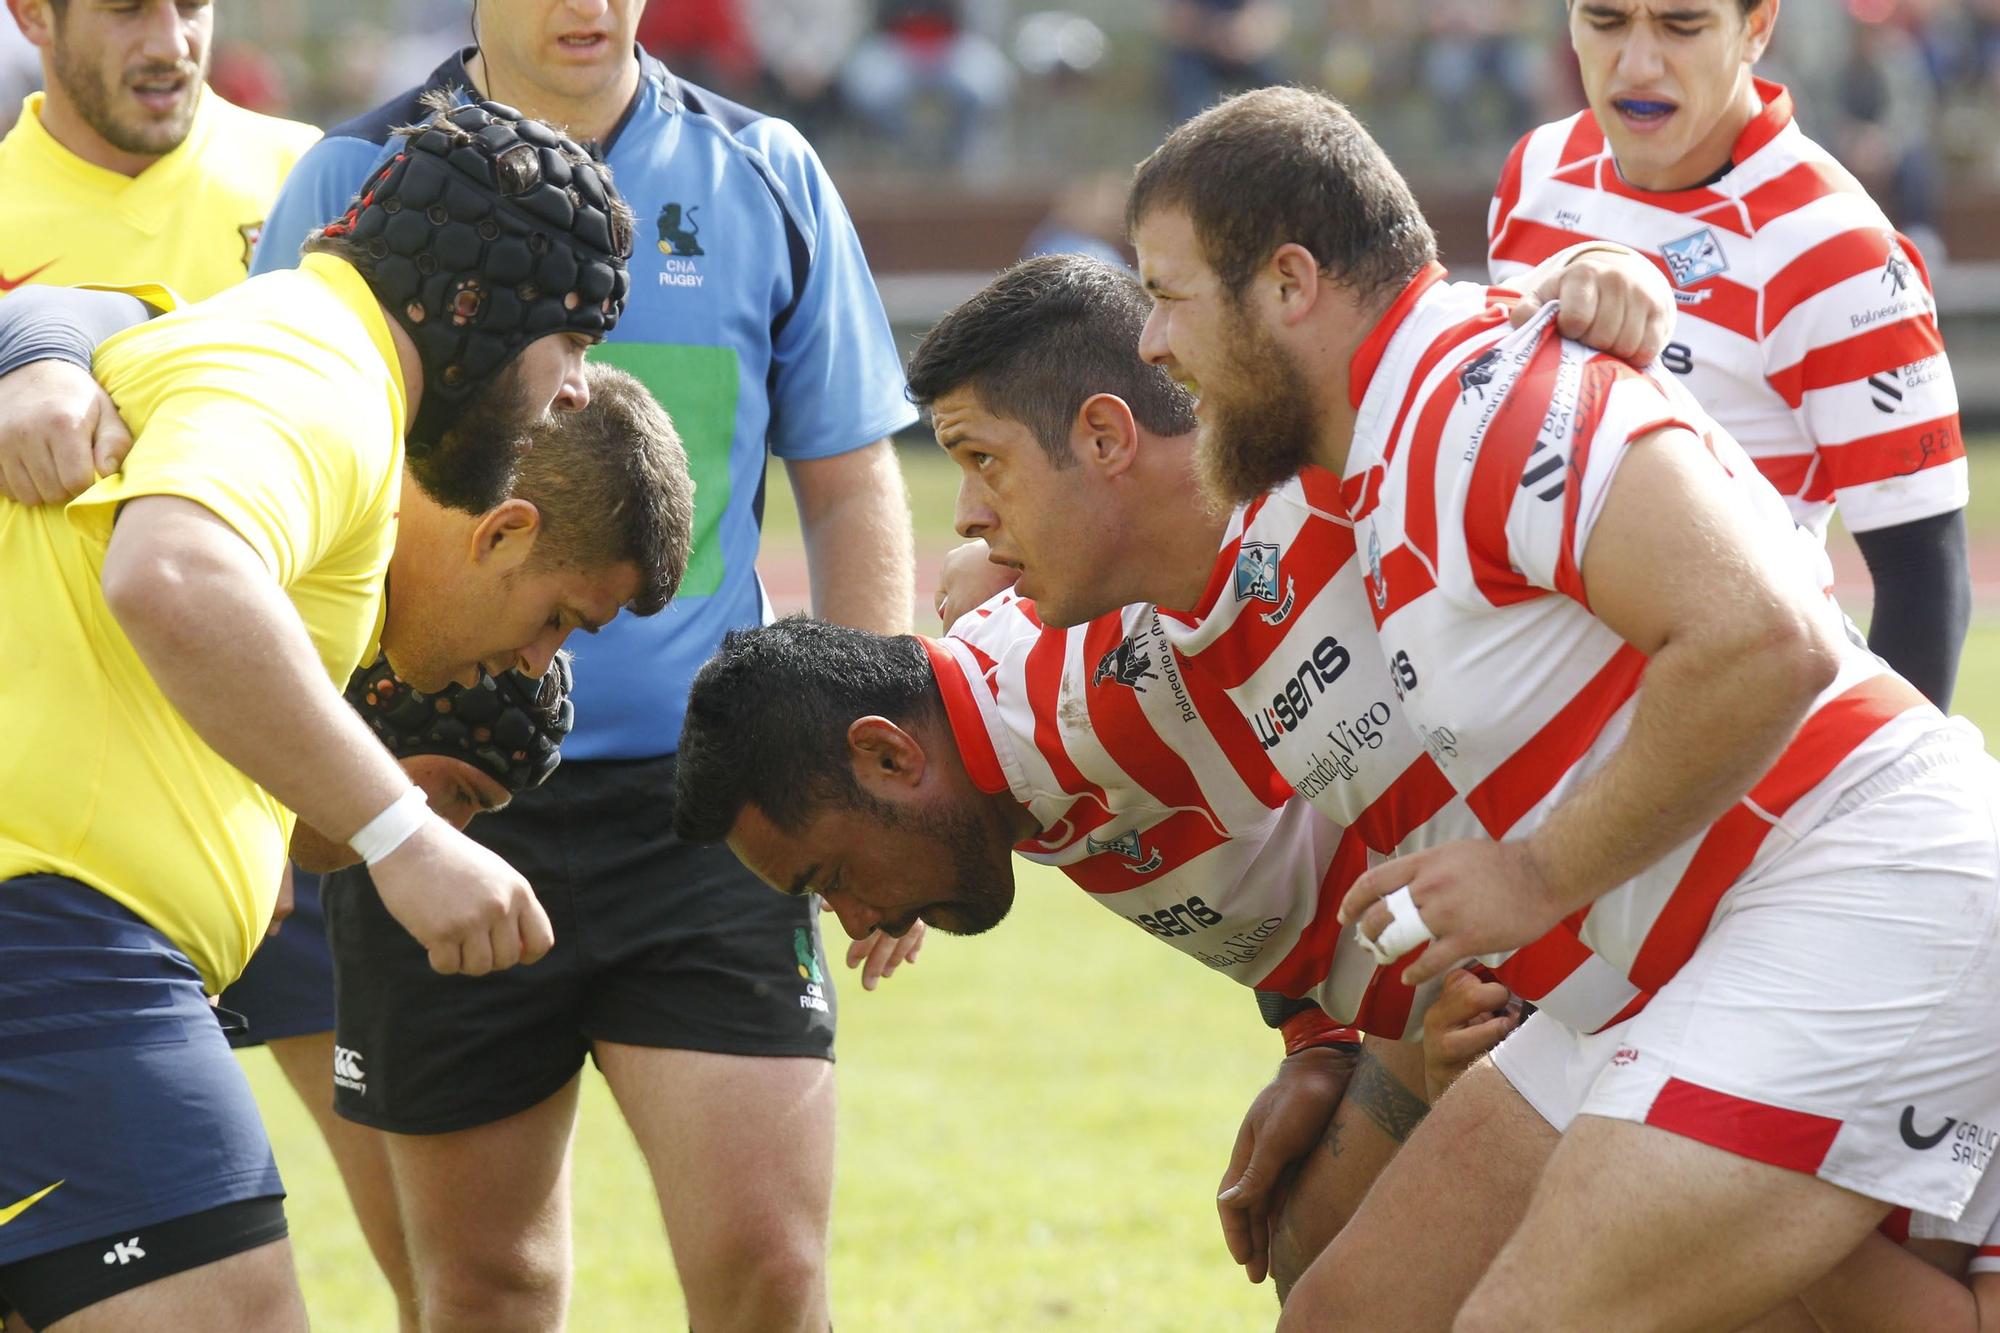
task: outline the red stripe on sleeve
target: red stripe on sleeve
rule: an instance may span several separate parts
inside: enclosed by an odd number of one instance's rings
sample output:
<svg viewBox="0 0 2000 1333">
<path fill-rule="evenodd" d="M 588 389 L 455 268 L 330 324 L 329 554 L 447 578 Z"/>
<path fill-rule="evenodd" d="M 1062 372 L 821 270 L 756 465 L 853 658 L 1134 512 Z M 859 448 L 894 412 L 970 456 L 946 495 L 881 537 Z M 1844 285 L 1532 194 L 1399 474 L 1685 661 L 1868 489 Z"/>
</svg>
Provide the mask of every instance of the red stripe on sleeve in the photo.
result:
<svg viewBox="0 0 2000 1333">
<path fill-rule="evenodd" d="M 1465 502 L 1464 527 L 1468 556 L 1475 585 L 1491 604 L 1500 606 L 1542 595 L 1514 567 L 1505 526 L 1531 457 L 1546 449 L 1539 437 L 1555 395 L 1563 348 L 1553 319 L 1542 326 L 1531 360 L 1506 391 L 1506 398 L 1474 446 L 1478 450 Z M 1416 507 L 1419 497 L 1412 484 L 1411 505 Z"/>
<path fill-rule="evenodd" d="M 1815 1174 L 1832 1146 L 1842 1121 L 1764 1104 L 1670 1077 L 1660 1090 L 1646 1116 L 1645 1123 L 1753 1160 L 1807 1174 Z"/>
<path fill-rule="evenodd" d="M 1526 743 L 1467 794 L 1467 802 L 1490 836 L 1500 840 L 1525 814 L 1547 796 L 1593 744 L 1608 721 L 1636 692 L 1646 664 L 1645 655 L 1625 643 L 1583 688 Z"/>
<path fill-rule="evenodd" d="M 1818 452 L 1824 461 L 1828 484 L 1834 488 L 1850 487 L 1910 475 L 1965 457 L 1965 448 L 1957 414 L 1837 445 L 1822 445 Z"/>
<path fill-rule="evenodd" d="M 1848 278 L 1886 265 L 1892 242 L 1890 235 L 1881 229 L 1856 228 L 1837 235 L 1803 252 L 1765 285 L 1761 335 L 1769 335 L 1795 307 Z"/>
<path fill-rule="evenodd" d="M 1793 410 L 1799 407 L 1806 392 L 1835 387 L 1901 368 L 1943 352 L 1943 343 L 1932 315 L 1926 313 L 1809 351 L 1798 363 L 1767 376 L 1767 380 Z"/>
<path fill-rule="evenodd" d="M 1890 720 L 1926 702 L 1913 686 L 1886 672 L 1860 682 L 1813 713 L 1768 773 L 1708 830 L 1640 947 L 1628 976 L 1641 990 L 1657 990 L 1673 977 L 1700 943 L 1722 898 L 1749 867 L 1773 826 L 1751 806 L 1779 817 L 1830 774 L 1853 751 Z"/>
<path fill-rule="evenodd" d="M 928 657 L 946 709 L 947 720 L 968 775 L 982 792 L 993 794 L 1008 791 L 1009 787 L 992 740 L 988 733 L 984 715 L 959 664 L 946 647 L 929 637 L 917 636 Z"/>
</svg>

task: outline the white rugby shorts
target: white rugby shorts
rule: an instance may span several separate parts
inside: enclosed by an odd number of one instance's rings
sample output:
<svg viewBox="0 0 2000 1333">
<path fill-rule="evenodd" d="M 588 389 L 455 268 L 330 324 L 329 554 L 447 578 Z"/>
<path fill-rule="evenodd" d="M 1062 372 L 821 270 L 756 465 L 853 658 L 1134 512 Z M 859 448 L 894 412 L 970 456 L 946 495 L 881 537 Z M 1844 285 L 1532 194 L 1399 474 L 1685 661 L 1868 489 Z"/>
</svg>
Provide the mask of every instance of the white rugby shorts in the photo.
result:
<svg viewBox="0 0 2000 1333">
<path fill-rule="evenodd" d="M 1977 729 L 1956 718 L 1893 763 L 1855 786 L 1789 849 L 1728 893 L 1693 957 L 1638 1015 L 1596 1035 L 1582 1035 L 1539 1012 L 1495 1050 L 1495 1063 L 1525 1100 L 1561 1131 L 1580 1113 L 1645 1123 L 1766 1163 L 1806 1172 L 1875 1199 L 1966 1226 L 1965 1238 L 1983 1240 L 1991 1223 L 1973 1194 L 2000 1138 L 2000 765 L 1984 753 Z M 2000 1213 L 2000 1188 L 1980 1194 Z"/>
</svg>

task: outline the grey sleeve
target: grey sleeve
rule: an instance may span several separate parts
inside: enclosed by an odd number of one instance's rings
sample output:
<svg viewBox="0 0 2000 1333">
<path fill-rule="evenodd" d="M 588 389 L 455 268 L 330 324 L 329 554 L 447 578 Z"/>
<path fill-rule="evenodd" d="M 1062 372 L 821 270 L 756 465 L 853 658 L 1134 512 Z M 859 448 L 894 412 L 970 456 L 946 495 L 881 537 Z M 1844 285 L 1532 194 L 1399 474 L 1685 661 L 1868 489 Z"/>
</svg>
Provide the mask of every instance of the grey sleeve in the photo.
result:
<svg viewBox="0 0 2000 1333">
<path fill-rule="evenodd" d="M 0 376 L 38 360 L 56 359 L 90 370 L 97 345 L 115 333 L 143 322 L 156 312 L 140 300 L 127 294 L 31 284 L 16 291 L 0 304 Z"/>
</svg>

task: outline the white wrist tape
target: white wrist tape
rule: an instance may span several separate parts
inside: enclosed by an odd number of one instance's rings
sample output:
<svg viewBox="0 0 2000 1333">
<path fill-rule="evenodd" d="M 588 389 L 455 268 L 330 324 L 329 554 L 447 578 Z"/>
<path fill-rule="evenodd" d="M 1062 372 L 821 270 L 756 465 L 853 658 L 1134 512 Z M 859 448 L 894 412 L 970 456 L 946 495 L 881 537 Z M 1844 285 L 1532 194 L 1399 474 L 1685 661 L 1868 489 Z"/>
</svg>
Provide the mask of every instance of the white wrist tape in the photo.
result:
<svg viewBox="0 0 2000 1333">
<path fill-rule="evenodd" d="M 1360 944 L 1380 966 L 1387 966 L 1408 952 L 1436 938 L 1423 920 L 1408 887 L 1404 886 L 1387 895 L 1382 901 L 1391 913 L 1391 920 L 1378 937 L 1369 939 L 1357 922 L 1356 935 Z"/>
<path fill-rule="evenodd" d="M 349 844 L 367 866 L 372 867 L 395 851 L 425 823 L 430 814 L 426 796 L 419 787 L 411 785 L 350 838 Z"/>
</svg>

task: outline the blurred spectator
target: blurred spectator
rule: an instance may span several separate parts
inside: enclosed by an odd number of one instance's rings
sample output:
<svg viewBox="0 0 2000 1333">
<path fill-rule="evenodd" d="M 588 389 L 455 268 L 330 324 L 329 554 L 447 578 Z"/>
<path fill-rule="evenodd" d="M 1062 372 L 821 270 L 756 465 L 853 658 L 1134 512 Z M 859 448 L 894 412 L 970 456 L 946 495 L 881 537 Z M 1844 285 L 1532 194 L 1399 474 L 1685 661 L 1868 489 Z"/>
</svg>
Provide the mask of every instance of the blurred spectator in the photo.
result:
<svg viewBox="0 0 2000 1333">
<path fill-rule="evenodd" d="M 1282 81 L 1283 75 L 1274 56 L 1290 29 L 1290 12 L 1279 0 L 1166 0 L 1164 15 L 1166 95 L 1176 125 L 1229 94 Z"/>
<path fill-rule="evenodd" d="M 1124 209 L 1130 175 L 1126 170 L 1096 172 L 1063 187 L 1056 195 L 1050 212 L 1029 237 L 1019 257 L 1026 259 L 1048 254 L 1082 254 L 1117 266 L 1131 267 L 1124 241 Z"/>
<path fill-rule="evenodd" d="M 799 128 L 809 140 L 818 140 L 838 111 L 837 78 L 867 21 L 862 0 L 746 0 L 744 16 L 762 73 L 764 90 L 757 101 Z"/>
<path fill-rule="evenodd" d="M 276 60 L 259 47 L 239 40 L 216 43 L 208 82 L 211 88 L 226 100 L 245 109 L 273 116 L 287 116 L 290 110 L 290 99 L 284 75 Z"/>
<path fill-rule="evenodd" d="M 1871 0 L 1867 12 L 1880 18 L 1851 24 L 1845 58 L 1835 70 L 1827 101 L 1840 118 L 1829 146 L 1847 167 L 1873 186 L 1895 225 L 1910 236 L 1933 264 L 1942 258 L 1938 229 L 1941 180 L 1935 141 L 1938 105 L 1930 68 L 1919 42 L 1896 19 L 1894 0 Z"/>
<path fill-rule="evenodd" d="M 1448 146 L 1473 146 L 1489 141 L 1511 143 L 1537 123 L 1536 91 L 1542 59 L 1536 17 L 1521 0 L 1433 0 L 1422 6 L 1427 30 L 1421 71 L 1425 90 L 1441 114 L 1444 143 Z M 1486 95 L 1498 100 L 1500 116 L 1481 114 L 1479 104 Z"/>
<path fill-rule="evenodd" d="M 739 0 L 665 0 L 647 6 L 637 28 L 638 44 L 667 64 L 669 69 L 695 83 L 734 97 L 748 95 L 755 88 L 759 60 Z"/>
<path fill-rule="evenodd" d="M 1015 71 L 996 43 L 970 26 L 963 0 L 877 0 L 875 29 L 854 52 L 843 75 L 842 88 L 849 105 L 878 131 L 925 163 L 966 165 L 987 146 L 995 119 L 1009 102 Z M 929 128 L 941 115 L 941 133 Z"/>
</svg>

